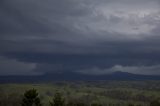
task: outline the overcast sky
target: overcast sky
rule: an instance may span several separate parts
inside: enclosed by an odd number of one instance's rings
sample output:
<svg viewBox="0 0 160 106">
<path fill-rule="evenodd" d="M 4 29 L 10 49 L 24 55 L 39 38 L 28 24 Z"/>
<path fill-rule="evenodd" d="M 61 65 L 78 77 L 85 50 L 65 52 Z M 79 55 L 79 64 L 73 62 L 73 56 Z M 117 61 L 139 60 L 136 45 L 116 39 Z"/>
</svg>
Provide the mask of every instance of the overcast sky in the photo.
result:
<svg viewBox="0 0 160 106">
<path fill-rule="evenodd" d="M 0 0 L 0 75 L 36 75 L 48 73 L 53 73 L 74 72 L 86 74 L 100 75 L 118 71 L 128 72 L 138 74 L 160 74 L 160 0 Z"/>
</svg>

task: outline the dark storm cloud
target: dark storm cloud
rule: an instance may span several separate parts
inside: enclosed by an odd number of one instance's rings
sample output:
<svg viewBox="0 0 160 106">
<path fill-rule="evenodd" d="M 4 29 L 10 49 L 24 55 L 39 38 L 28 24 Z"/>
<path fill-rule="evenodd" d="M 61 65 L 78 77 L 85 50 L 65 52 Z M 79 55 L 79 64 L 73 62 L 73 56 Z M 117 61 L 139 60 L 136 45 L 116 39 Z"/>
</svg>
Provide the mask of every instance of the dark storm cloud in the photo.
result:
<svg viewBox="0 0 160 106">
<path fill-rule="evenodd" d="M 11 0 L 0 0 L 0 49 L 1 61 L 0 70 L 6 70 L 0 73 L 1 74 L 28 74 L 39 74 L 49 72 L 55 72 L 72 71 L 85 73 L 87 74 L 92 72 L 95 74 L 105 74 L 111 71 L 123 71 L 142 74 L 152 74 L 159 73 L 160 55 L 159 41 L 160 37 L 159 33 L 160 23 L 160 7 L 159 0 L 108 0 L 60 0 L 62 1 L 54 0 Z M 23 71 L 19 71 L 26 67 L 30 67 Z M 9 68 L 5 68 L 11 66 L 13 71 Z M 16 67 L 12 67 L 14 62 Z M 149 71 L 151 70 L 157 70 L 155 71 Z"/>
</svg>

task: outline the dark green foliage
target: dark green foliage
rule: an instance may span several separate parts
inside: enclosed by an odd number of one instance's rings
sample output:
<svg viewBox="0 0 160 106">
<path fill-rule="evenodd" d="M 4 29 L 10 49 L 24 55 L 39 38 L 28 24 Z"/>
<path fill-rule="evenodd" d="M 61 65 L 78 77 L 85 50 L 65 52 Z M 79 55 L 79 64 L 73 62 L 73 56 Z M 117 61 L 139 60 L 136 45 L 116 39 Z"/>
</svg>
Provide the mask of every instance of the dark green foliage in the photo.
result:
<svg viewBox="0 0 160 106">
<path fill-rule="evenodd" d="M 82 102 L 69 102 L 69 104 L 68 102 L 66 106 L 88 106 L 88 105 Z M 99 106 L 98 104 L 97 106 Z"/>
<path fill-rule="evenodd" d="M 151 102 L 150 105 L 151 106 L 160 106 L 160 101 L 159 100 L 155 100 Z"/>
<path fill-rule="evenodd" d="M 66 106 L 76 106 L 76 104 L 75 103 L 70 101 L 71 102 L 68 102 Z"/>
<path fill-rule="evenodd" d="M 65 106 L 65 101 L 61 94 L 58 92 L 56 92 L 53 99 L 53 102 L 50 102 L 50 105 L 53 106 Z"/>
<path fill-rule="evenodd" d="M 42 106 L 41 103 L 39 96 L 39 93 L 38 95 L 37 90 L 33 89 L 29 90 L 24 93 L 24 96 L 22 102 L 22 106 Z"/>
<path fill-rule="evenodd" d="M 137 105 L 135 106 L 143 106 L 139 104 Z"/>
<path fill-rule="evenodd" d="M 92 103 L 91 106 L 103 106 L 101 104 L 97 103 Z"/>
<path fill-rule="evenodd" d="M 76 106 L 86 106 L 86 104 L 84 103 L 77 103 Z"/>
<path fill-rule="evenodd" d="M 130 104 L 132 103 L 128 104 L 128 106 L 134 106 L 134 104 Z"/>
</svg>

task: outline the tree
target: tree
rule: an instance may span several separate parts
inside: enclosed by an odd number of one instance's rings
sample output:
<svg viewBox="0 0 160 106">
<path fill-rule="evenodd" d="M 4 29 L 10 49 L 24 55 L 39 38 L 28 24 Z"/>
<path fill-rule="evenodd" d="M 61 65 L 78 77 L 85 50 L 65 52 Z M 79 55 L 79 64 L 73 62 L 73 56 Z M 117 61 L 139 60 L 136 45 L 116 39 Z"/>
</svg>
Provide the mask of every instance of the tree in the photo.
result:
<svg viewBox="0 0 160 106">
<path fill-rule="evenodd" d="M 24 94 L 22 101 L 22 106 L 42 106 L 39 96 L 39 94 L 38 94 L 36 89 L 30 89 L 32 90 L 27 90 Z"/>
<path fill-rule="evenodd" d="M 51 101 L 50 104 L 52 106 L 65 106 L 65 101 L 61 94 L 58 92 L 56 92 L 54 96 L 52 103 Z"/>
</svg>

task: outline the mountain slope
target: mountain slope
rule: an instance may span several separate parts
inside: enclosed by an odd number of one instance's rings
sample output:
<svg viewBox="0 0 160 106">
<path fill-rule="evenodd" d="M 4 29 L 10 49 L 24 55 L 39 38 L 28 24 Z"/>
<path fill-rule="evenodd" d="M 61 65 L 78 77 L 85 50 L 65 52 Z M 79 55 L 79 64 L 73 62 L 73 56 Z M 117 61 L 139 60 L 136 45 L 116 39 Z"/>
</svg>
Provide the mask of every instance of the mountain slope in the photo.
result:
<svg viewBox="0 0 160 106">
<path fill-rule="evenodd" d="M 105 80 L 160 80 L 160 76 L 156 75 L 143 75 L 133 74 L 125 72 L 115 72 L 110 74 L 104 75 L 91 75 L 81 74 L 73 72 L 68 72 L 66 73 L 50 73 L 39 76 L 0 76 L 0 83 L 11 83 L 15 82 L 16 83 L 33 82 L 42 82 L 59 81 L 66 81 L 64 80 L 72 81 L 83 80 L 88 81 L 92 80 L 90 81 Z"/>
</svg>

